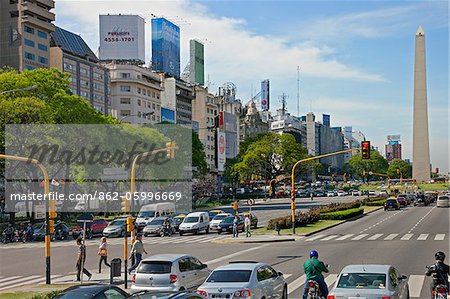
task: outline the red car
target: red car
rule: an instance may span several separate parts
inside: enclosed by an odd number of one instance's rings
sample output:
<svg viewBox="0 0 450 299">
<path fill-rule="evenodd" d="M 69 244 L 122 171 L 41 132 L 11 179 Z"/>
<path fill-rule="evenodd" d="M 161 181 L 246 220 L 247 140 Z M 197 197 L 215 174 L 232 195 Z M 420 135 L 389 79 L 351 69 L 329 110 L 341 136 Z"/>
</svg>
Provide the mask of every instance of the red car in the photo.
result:
<svg viewBox="0 0 450 299">
<path fill-rule="evenodd" d="M 106 221 L 107 220 L 94 218 L 92 223 L 86 223 L 87 231 L 86 238 L 90 239 L 91 238 L 96 235 L 102 235 L 104 229 L 108 226 L 108 222 Z M 73 227 L 72 230 L 72 236 L 75 240 L 76 239 L 82 234 L 83 230 L 83 223 L 77 223 L 78 225 Z"/>
<path fill-rule="evenodd" d="M 396 198 L 398 199 L 397 200 L 401 207 L 406 207 L 408 205 L 408 201 L 407 201 L 406 197 L 400 196 Z"/>
</svg>

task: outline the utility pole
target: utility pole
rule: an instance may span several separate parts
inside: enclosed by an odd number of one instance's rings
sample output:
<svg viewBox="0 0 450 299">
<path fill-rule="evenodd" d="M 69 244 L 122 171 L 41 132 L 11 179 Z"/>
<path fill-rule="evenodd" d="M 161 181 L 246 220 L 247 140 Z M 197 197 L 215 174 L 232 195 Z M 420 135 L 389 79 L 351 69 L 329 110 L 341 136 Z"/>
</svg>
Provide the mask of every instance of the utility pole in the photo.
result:
<svg viewBox="0 0 450 299">
<path fill-rule="evenodd" d="M 300 86 L 300 68 L 301 67 L 297 66 L 297 114 L 298 118 L 300 115 L 300 96 L 299 92 Z"/>
</svg>

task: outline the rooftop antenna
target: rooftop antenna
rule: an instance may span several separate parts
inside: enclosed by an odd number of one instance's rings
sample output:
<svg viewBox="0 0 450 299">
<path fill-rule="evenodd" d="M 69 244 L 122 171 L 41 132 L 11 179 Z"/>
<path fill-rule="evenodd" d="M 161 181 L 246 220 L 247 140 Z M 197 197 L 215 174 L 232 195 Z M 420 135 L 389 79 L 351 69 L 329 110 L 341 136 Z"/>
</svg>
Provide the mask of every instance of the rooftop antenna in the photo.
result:
<svg viewBox="0 0 450 299">
<path fill-rule="evenodd" d="M 286 111 L 286 107 L 287 103 L 286 101 L 288 97 L 288 95 L 283 92 L 281 96 L 279 96 L 280 100 L 280 101 L 282 104 L 282 114 L 284 115 Z"/>
<path fill-rule="evenodd" d="M 300 95 L 299 91 L 300 85 L 300 68 L 301 67 L 297 66 L 297 116 L 300 116 Z"/>
</svg>

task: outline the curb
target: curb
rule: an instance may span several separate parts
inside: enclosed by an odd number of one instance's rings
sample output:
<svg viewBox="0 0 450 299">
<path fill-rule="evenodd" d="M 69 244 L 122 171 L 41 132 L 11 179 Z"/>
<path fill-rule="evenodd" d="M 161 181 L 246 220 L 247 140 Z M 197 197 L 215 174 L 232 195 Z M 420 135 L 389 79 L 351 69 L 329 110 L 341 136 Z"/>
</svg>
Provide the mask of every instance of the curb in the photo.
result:
<svg viewBox="0 0 450 299">
<path fill-rule="evenodd" d="M 263 240 L 265 239 L 253 240 L 249 239 L 249 240 L 242 239 L 242 240 L 216 240 L 210 242 L 210 243 L 221 244 L 241 244 L 245 243 L 249 244 L 262 243 L 272 243 L 287 242 L 296 241 L 296 238 L 292 237 L 287 237 L 289 238 L 275 239 L 271 239 Z"/>
</svg>

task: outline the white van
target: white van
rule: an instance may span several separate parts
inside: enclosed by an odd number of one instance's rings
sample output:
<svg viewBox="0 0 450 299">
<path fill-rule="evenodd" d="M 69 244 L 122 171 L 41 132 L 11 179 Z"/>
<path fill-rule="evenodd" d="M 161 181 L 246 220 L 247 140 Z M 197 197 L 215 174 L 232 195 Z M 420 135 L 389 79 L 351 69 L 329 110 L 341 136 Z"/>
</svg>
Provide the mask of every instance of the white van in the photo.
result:
<svg viewBox="0 0 450 299">
<path fill-rule="evenodd" d="M 209 231 L 209 224 L 210 224 L 208 212 L 194 212 L 189 214 L 188 214 L 179 227 L 179 235 L 181 236 L 186 233 L 193 233 L 198 234 L 199 232 L 204 230 L 208 235 Z"/>
<path fill-rule="evenodd" d="M 155 218 L 165 216 L 172 217 L 175 213 L 175 207 L 174 203 L 157 203 L 155 204 L 151 204 L 142 206 L 138 215 L 135 222 L 136 226 L 141 229 L 147 225 L 151 221 Z"/>
</svg>

